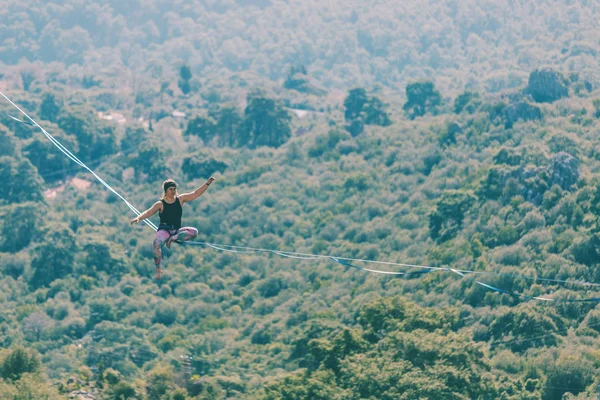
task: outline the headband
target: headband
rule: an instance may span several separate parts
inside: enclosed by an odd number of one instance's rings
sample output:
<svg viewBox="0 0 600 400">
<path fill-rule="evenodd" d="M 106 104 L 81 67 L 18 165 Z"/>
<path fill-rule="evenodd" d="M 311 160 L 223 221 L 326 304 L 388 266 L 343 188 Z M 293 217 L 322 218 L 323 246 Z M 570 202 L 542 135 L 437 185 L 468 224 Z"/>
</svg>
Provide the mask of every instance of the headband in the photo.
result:
<svg viewBox="0 0 600 400">
<path fill-rule="evenodd" d="M 165 192 L 171 187 L 177 187 L 177 184 L 174 182 L 168 182 L 163 185 L 163 188 Z"/>
</svg>

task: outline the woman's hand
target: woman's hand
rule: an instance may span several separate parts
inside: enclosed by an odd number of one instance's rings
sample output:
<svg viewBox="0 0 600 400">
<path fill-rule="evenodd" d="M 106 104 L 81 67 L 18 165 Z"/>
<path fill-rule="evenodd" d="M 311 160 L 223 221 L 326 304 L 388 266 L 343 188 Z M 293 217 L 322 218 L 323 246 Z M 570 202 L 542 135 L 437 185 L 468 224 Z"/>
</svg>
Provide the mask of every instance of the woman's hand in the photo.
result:
<svg viewBox="0 0 600 400">
<path fill-rule="evenodd" d="M 139 222 L 139 218 L 137 217 L 133 219 L 130 221 L 131 226 L 132 225 L 135 223 L 138 223 Z"/>
</svg>

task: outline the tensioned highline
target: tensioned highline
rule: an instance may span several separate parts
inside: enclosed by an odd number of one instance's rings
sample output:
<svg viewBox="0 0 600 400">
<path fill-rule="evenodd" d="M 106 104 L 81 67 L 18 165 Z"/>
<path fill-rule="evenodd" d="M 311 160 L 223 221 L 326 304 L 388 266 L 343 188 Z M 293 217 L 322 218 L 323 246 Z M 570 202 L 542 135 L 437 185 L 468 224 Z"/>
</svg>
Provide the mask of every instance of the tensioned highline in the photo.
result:
<svg viewBox="0 0 600 400">
<path fill-rule="evenodd" d="M 345 266 L 355 268 L 366 272 L 392 276 L 410 276 L 434 272 L 450 272 L 462 278 L 471 280 L 478 285 L 495 292 L 512 296 L 525 300 L 533 300 L 558 303 L 571 302 L 600 302 L 600 297 L 577 299 L 558 299 L 540 296 L 531 296 L 517 293 L 499 288 L 485 283 L 475 278 L 476 275 L 488 275 L 517 277 L 536 282 L 550 283 L 590 287 L 600 287 L 600 284 L 580 281 L 571 281 L 556 279 L 535 277 L 495 272 L 483 271 L 462 270 L 448 267 L 442 267 L 352 258 L 294 252 L 286 251 L 220 244 L 196 241 L 183 242 L 188 245 L 197 245 L 207 247 L 218 251 L 247 254 L 266 253 L 288 258 L 303 260 L 330 260 Z M 16 104 L 0 91 L 0 95 L 5 99 L 27 119 L 25 121 L 3 111 L 4 114 L 14 121 L 39 128 L 44 135 L 65 155 L 77 164 L 92 174 L 98 181 L 119 198 L 137 215 L 141 214 L 139 210 L 101 178 L 90 168 L 74 155 Z M 354 265 L 360 263 L 417 269 L 417 271 L 386 271 Z M 151 221 L 145 219 L 144 222 L 155 230 L 159 228 Z"/>
</svg>

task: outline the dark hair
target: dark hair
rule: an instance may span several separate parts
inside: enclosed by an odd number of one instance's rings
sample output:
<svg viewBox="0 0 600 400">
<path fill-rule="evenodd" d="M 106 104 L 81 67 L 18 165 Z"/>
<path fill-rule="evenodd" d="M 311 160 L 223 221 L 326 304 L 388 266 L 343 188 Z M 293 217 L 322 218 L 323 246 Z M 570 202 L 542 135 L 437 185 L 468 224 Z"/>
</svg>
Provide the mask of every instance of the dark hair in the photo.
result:
<svg viewBox="0 0 600 400">
<path fill-rule="evenodd" d="M 164 199 L 168 188 L 173 187 L 177 188 L 177 183 L 172 179 L 168 179 L 163 182 L 163 194 L 161 198 L 162 199 Z"/>
</svg>

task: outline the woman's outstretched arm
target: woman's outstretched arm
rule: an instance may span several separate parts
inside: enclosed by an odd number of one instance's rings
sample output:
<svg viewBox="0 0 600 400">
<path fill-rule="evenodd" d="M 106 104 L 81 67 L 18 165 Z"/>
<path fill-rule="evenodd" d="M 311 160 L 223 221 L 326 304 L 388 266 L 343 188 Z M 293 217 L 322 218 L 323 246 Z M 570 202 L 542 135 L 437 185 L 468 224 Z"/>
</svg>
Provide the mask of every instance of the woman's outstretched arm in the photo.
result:
<svg viewBox="0 0 600 400">
<path fill-rule="evenodd" d="M 179 196 L 180 201 L 183 203 L 193 200 L 199 197 L 206 191 L 208 187 L 215 179 L 214 177 L 211 177 L 201 186 L 192 192 L 183 194 Z"/>
<path fill-rule="evenodd" d="M 143 220 L 150 217 L 160 210 L 162 204 L 159 200 L 158 202 L 154 203 L 152 207 L 147 210 L 143 212 L 137 217 L 131 220 L 129 224 L 133 224 Z"/>
</svg>

